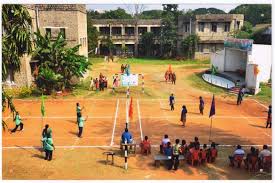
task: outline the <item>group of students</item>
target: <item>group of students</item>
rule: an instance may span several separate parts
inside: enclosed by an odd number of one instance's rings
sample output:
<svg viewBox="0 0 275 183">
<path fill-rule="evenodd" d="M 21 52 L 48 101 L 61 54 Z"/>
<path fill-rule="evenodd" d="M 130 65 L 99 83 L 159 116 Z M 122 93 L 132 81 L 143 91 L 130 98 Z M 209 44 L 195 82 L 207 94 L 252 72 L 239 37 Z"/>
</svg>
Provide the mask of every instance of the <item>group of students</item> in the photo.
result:
<svg viewBox="0 0 275 183">
<path fill-rule="evenodd" d="M 162 140 L 160 147 L 160 153 L 165 155 L 170 159 L 168 160 L 166 165 L 168 170 L 171 170 L 174 166 L 174 170 L 177 170 L 179 165 L 179 155 L 183 155 L 186 160 L 187 163 L 193 165 L 197 164 L 198 165 L 203 164 L 207 162 L 211 163 L 214 162 L 218 154 L 218 151 L 217 151 L 215 142 L 212 142 L 211 146 L 209 149 L 205 143 L 202 148 L 200 148 L 200 145 L 198 137 L 195 137 L 193 142 L 191 142 L 188 146 L 185 140 L 182 140 L 181 144 L 179 139 L 175 139 L 175 144 L 172 146 L 169 138 L 167 134 L 166 134 Z"/>
<path fill-rule="evenodd" d="M 174 84 L 176 83 L 176 76 L 175 72 L 174 72 L 167 70 L 165 73 L 165 77 L 164 75 L 165 79 L 166 82 L 171 81 L 173 85 Z"/>
<path fill-rule="evenodd" d="M 184 128 L 186 124 L 186 119 L 188 111 L 187 110 L 186 106 L 184 104 L 182 107 L 180 122 L 181 121 L 183 125 Z M 173 93 L 172 93 L 169 98 L 169 104 L 171 108 L 171 111 L 174 111 L 175 99 L 175 97 Z M 201 115 L 205 114 L 203 113 L 204 109 L 204 101 L 202 97 L 200 95 L 199 100 L 199 110 Z"/>
<path fill-rule="evenodd" d="M 100 72 L 99 79 L 98 78 L 94 79 L 91 76 L 91 81 L 89 89 L 92 90 L 93 90 L 95 86 L 96 91 L 104 91 L 104 88 L 107 88 L 108 84 L 108 78 L 101 73 Z"/>
<path fill-rule="evenodd" d="M 246 170 L 247 169 L 252 166 L 255 168 L 257 163 L 259 169 L 263 169 L 265 164 L 271 164 L 271 156 L 272 154 L 267 145 L 263 145 L 263 149 L 260 151 L 254 147 L 252 146 L 249 153 L 248 152 L 245 158 L 245 151 L 243 150 L 241 145 L 237 145 L 237 147 L 233 154 L 229 156 L 229 158 L 230 166 L 234 167 L 235 165 L 240 168 L 243 161 L 245 165 Z"/>
</svg>

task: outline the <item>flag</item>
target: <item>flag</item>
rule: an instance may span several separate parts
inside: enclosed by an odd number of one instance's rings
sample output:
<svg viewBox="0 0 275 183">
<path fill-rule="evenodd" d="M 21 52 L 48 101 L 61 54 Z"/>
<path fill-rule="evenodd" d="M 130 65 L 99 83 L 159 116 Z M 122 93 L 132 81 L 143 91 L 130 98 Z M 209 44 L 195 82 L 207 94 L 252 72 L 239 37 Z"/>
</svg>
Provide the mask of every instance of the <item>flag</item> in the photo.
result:
<svg viewBox="0 0 275 183">
<path fill-rule="evenodd" d="M 211 107 L 209 115 L 209 118 L 213 116 L 214 114 L 215 116 L 215 102 L 214 95 L 213 95 Z"/>
<path fill-rule="evenodd" d="M 168 70 L 171 74 L 172 70 L 171 65 L 170 64 Z"/>
<path fill-rule="evenodd" d="M 43 94 L 42 93 L 41 100 L 41 113 L 44 118 L 45 115 L 45 111 L 44 98 Z"/>
<path fill-rule="evenodd" d="M 133 110 L 132 97 L 131 98 L 129 109 L 129 114 L 128 112 L 129 116 L 129 117 L 132 121 L 133 117 Z"/>
<path fill-rule="evenodd" d="M 211 74 L 214 75 L 217 73 L 217 70 L 213 64 L 211 67 Z"/>
<path fill-rule="evenodd" d="M 258 65 L 254 65 L 254 75 L 257 76 L 260 71 L 258 67 Z"/>
</svg>

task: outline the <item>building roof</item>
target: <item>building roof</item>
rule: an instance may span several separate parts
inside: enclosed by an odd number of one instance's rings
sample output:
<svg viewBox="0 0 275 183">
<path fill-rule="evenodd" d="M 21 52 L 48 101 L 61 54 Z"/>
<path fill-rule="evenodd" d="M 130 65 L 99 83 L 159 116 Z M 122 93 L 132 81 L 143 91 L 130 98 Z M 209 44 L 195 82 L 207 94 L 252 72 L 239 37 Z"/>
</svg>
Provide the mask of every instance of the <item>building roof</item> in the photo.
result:
<svg viewBox="0 0 275 183">
<path fill-rule="evenodd" d="M 127 25 L 131 24 L 129 25 L 134 25 L 136 24 L 136 20 L 134 19 L 91 19 L 93 25 L 94 24 L 107 24 L 118 25 L 123 24 Z M 139 25 L 151 25 L 149 24 L 156 25 L 161 25 L 161 19 L 139 19 L 137 23 Z"/>
<path fill-rule="evenodd" d="M 244 15 L 242 14 L 205 14 L 203 15 L 197 15 L 195 16 L 195 20 L 200 22 L 230 22 L 235 19 L 238 20 L 244 20 Z M 183 22 L 189 22 L 191 18 L 183 15 L 178 19 L 182 19 Z"/>
<path fill-rule="evenodd" d="M 33 9 L 38 8 L 39 11 L 79 11 L 85 13 L 86 13 L 86 5 L 82 4 L 27 4 L 29 5 L 24 5 L 29 9 Z"/>
</svg>

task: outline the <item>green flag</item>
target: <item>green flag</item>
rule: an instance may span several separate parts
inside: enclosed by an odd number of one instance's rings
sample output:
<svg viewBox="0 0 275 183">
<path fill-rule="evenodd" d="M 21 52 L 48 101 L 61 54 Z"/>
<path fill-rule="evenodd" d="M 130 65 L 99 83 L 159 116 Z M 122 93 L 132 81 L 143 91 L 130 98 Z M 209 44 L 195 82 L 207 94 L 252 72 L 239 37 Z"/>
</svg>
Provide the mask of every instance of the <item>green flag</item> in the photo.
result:
<svg viewBox="0 0 275 183">
<path fill-rule="evenodd" d="M 41 113 L 44 118 L 45 115 L 45 111 L 44 98 L 43 94 L 42 93 L 41 100 Z"/>
<path fill-rule="evenodd" d="M 217 73 L 217 67 L 216 69 L 214 65 L 212 65 L 211 70 L 211 74 L 214 75 Z"/>
</svg>

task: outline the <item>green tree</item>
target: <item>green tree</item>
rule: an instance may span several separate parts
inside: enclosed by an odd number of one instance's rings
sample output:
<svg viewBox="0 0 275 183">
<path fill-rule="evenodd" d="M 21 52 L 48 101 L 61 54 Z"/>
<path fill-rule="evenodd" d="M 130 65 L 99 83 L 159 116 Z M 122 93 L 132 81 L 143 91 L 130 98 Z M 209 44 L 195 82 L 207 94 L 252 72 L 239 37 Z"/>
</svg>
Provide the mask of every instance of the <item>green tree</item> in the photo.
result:
<svg viewBox="0 0 275 183">
<path fill-rule="evenodd" d="M 40 74 L 42 69 L 48 69 L 48 71 L 51 70 L 55 73 L 55 75 L 59 74 L 63 77 L 59 79 L 63 80 L 60 86 L 57 82 L 54 87 L 58 87 L 58 89 L 68 88 L 71 86 L 70 82 L 73 76 L 79 77 L 83 77 L 84 74 L 87 70 L 90 64 L 87 58 L 81 55 L 77 55 L 80 45 L 71 48 L 67 48 L 66 45 L 67 43 L 60 32 L 56 40 L 52 41 L 49 35 L 42 36 L 39 31 L 35 33 L 37 38 L 35 42 L 36 43 L 36 47 L 33 54 L 33 58 L 40 61 L 39 70 Z"/>
<path fill-rule="evenodd" d="M 104 12 L 101 16 L 102 19 L 130 19 L 134 18 L 123 9 L 121 8 L 117 8 L 116 10 L 112 10 Z"/>
<path fill-rule="evenodd" d="M 111 55 L 113 54 L 115 48 L 115 44 L 114 46 L 112 39 L 111 40 L 110 36 L 105 36 L 107 37 L 104 37 L 101 41 L 102 46 L 105 46 L 108 50 L 108 54 Z"/>
<path fill-rule="evenodd" d="M 188 36 L 182 41 L 181 45 L 185 56 L 190 59 L 194 59 L 195 53 L 196 48 L 199 41 L 199 37 L 195 34 L 193 34 Z"/>
<path fill-rule="evenodd" d="M 210 14 L 227 14 L 222 10 L 214 8 L 199 8 L 194 10 L 191 12 L 195 15 L 199 15 Z"/>
<path fill-rule="evenodd" d="M 250 39 L 252 35 L 253 31 L 252 28 L 253 28 L 251 23 L 245 21 L 244 24 L 240 30 L 233 31 L 231 34 L 233 37 L 241 39 Z"/>
<path fill-rule="evenodd" d="M 160 38 L 161 52 L 161 56 L 164 57 L 173 57 L 176 55 L 177 37 L 177 23 L 178 15 L 179 13 L 177 9 L 178 5 L 174 4 L 164 4 L 163 6 L 163 10 L 161 24 L 161 34 Z"/>
<path fill-rule="evenodd" d="M 162 10 L 147 10 L 149 11 L 144 11 L 140 14 L 140 18 L 143 19 L 161 19 L 162 17 Z"/>
<path fill-rule="evenodd" d="M 3 30 L 2 35 L 2 81 L 5 81 L 8 75 L 8 70 L 10 69 L 15 72 L 20 70 L 21 63 L 20 59 L 24 54 L 28 54 L 32 52 L 31 31 L 31 25 L 32 20 L 30 15 L 25 7 L 21 5 L 11 4 L 6 4 L 2 6 L 2 26 Z M 13 118 L 16 110 L 12 100 L 13 98 L 6 93 L 2 86 L 2 113 L 8 108 L 13 115 Z M 5 122 L 2 118 L 2 126 L 5 131 L 6 126 L 7 127 Z"/>
<path fill-rule="evenodd" d="M 95 50 L 97 46 L 99 33 L 96 28 L 96 27 L 93 26 L 91 22 L 92 17 L 91 13 L 87 13 L 87 28 L 88 44 L 88 50 L 90 55 L 91 55 L 96 52 L 95 51 Z"/>
<path fill-rule="evenodd" d="M 141 37 L 141 42 L 143 46 L 146 56 L 151 56 L 153 51 L 153 48 L 155 40 L 154 41 L 155 37 L 154 34 L 151 32 L 148 32 L 144 33 Z"/>
<path fill-rule="evenodd" d="M 244 14 L 244 20 L 249 22 L 254 26 L 257 24 L 271 24 L 271 5 L 269 4 L 244 4 L 239 6 L 238 6 L 230 11 L 229 13 L 232 14 Z"/>
<path fill-rule="evenodd" d="M 258 30 L 257 30 L 254 32 L 253 33 L 250 38 L 253 39 L 255 44 L 264 44 L 271 45 L 272 40 L 271 39 L 271 29 L 268 27 L 264 27 L 266 28 L 262 28 Z M 266 33 L 264 32 L 270 32 L 270 34 Z"/>
</svg>

